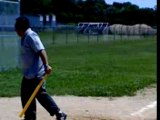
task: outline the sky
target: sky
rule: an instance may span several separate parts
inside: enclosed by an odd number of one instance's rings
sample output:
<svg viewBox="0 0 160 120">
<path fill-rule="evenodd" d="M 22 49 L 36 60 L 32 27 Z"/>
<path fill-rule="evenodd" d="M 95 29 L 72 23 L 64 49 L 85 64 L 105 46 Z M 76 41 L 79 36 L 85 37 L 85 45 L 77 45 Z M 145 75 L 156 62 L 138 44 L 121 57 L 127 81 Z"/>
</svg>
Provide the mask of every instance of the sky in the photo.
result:
<svg viewBox="0 0 160 120">
<path fill-rule="evenodd" d="M 105 0 L 107 4 L 113 4 L 113 2 L 117 2 L 121 3 L 125 2 L 129 2 L 138 6 L 141 8 L 146 8 L 144 7 L 152 8 L 156 7 L 154 6 L 157 5 L 157 0 Z"/>
</svg>

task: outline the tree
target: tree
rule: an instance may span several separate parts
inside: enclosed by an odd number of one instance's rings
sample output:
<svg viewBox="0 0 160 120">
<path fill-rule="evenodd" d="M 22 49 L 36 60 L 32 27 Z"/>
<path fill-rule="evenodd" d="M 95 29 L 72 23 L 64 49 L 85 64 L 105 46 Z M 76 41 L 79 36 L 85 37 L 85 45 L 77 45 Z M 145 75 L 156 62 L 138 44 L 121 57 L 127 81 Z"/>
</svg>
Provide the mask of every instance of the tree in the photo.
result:
<svg viewBox="0 0 160 120">
<path fill-rule="evenodd" d="M 20 1 L 21 3 L 21 13 L 24 14 L 41 14 L 48 13 L 52 10 L 48 9 L 51 7 L 47 7 L 50 5 L 51 1 L 52 0 L 22 0 Z"/>
<path fill-rule="evenodd" d="M 105 3 L 105 0 L 62 0 L 64 1 L 58 0 L 21 0 L 21 13 L 24 14 L 47 14 L 51 13 L 55 14 L 58 22 L 69 23 L 76 23 L 82 21 L 87 21 L 104 22 L 108 22 L 111 24 L 116 24 L 114 23 L 123 24 L 130 24 L 128 25 L 142 23 L 150 25 L 156 25 L 156 23 L 157 9 L 155 5 L 155 9 L 147 8 L 140 9 L 137 5 L 131 4 L 130 2 L 126 2 L 122 3 L 114 2 L 113 5 L 108 5 L 110 4 Z"/>
</svg>

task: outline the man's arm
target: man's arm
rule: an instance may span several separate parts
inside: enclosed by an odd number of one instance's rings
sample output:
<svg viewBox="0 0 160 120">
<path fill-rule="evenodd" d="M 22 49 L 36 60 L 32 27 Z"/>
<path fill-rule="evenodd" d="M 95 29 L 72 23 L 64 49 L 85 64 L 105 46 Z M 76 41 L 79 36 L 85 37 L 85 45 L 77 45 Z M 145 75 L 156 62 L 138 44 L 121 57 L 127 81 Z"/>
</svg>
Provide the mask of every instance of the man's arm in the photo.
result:
<svg viewBox="0 0 160 120">
<path fill-rule="evenodd" d="M 50 74 L 52 70 L 52 68 L 53 67 L 49 66 L 48 61 L 48 59 L 46 51 L 44 49 L 39 52 L 39 56 L 40 56 L 44 65 L 46 74 Z"/>
</svg>

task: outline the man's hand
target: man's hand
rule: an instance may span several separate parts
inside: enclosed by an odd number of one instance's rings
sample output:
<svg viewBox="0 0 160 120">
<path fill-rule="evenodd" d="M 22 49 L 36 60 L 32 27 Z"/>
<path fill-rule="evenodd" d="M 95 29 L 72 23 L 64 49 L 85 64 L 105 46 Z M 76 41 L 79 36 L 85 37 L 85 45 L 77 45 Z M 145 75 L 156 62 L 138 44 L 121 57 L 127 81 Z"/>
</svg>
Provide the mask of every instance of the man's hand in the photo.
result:
<svg viewBox="0 0 160 120">
<path fill-rule="evenodd" d="M 52 71 L 52 67 L 48 65 L 45 65 L 45 70 L 46 74 L 50 74 Z"/>
</svg>

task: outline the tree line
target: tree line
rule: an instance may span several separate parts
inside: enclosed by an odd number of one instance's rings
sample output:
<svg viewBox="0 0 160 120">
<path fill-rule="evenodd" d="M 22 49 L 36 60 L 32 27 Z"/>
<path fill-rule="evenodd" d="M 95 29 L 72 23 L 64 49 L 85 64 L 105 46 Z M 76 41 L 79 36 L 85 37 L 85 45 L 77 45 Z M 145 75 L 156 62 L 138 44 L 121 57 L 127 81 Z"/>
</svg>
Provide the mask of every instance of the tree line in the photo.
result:
<svg viewBox="0 0 160 120">
<path fill-rule="evenodd" d="M 108 22 L 111 24 L 124 24 L 128 25 L 139 24 L 145 24 L 153 26 L 156 26 L 156 22 L 157 10 L 156 5 L 155 8 L 140 8 L 136 5 L 129 2 L 120 3 L 116 2 L 115 2 L 111 5 L 106 3 L 105 0 L 21 0 L 20 4 L 21 8 L 20 10 L 22 15 L 23 14 L 55 14 L 56 16 L 57 22 L 68 23 L 74 23 L 91 21 L 92 22 Z"/>
</svg>

